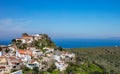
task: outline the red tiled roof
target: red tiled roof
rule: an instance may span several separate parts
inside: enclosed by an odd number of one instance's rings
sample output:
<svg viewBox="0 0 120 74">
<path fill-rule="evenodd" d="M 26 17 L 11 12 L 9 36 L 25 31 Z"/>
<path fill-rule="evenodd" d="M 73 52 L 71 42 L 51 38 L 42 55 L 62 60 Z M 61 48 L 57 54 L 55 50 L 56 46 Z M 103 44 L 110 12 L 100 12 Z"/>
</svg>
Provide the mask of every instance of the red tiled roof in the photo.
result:
<svg viewBox="0 0 120 74">
<path fill-rule="evenodd" d="M 16 64 L 18 62 L 12 62 L 12 64 Z"/>
<path fill-rule="evenodd" d="M 19 64 L 20 63 L 24 62 L 22 60 L 18 60 Z"/>
<path fill-rule="evenodd" d="M 0 66 L 0 70 L 2 68 L 7 68 L 4 66 Z"/>
<path fill-rule="evenodd" d="M 36 60 L 32 60 L 31 63 L 34 63 L 35 61 Z"/>
<path fill-rule="evenodd" d="M 1 56 L 0 59 L 5 58 L 4 56 Z"/>
<path fill-rule="evenodd" d="M 24 49 L 20 49 L 17 51 L 21 54 L 30 54 L 28 55 L 32 56 L 32 51 L 31 51 L 27 49 L 23 50 Z"/>
<path fill-rule="evenodd" d="M 11 60 L 15 60 L 16 58 L 12 56 L 8 58 Z"/>
</svg>

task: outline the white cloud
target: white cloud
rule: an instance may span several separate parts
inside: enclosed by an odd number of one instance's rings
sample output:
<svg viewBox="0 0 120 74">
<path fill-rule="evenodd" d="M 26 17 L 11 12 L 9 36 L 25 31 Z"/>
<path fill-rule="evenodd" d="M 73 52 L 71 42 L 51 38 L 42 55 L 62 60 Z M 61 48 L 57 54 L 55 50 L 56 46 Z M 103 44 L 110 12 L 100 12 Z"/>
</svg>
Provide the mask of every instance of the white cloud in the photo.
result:
<svg viewBox="0 0 120 74">
<path fill-rule="evenodd" d="M 29 25 L 31 21 L 30 21 L 23 19 L 1 19 L 0 22 L 0 30 L 6 30 L 4 29 L 8 30 L 12 30 L 19 31 L 27 30 L 27 27 L 29 27 Z"/>
<path fill-rule="evenodd" d="M 24 19 L 0 19 L 0 40 L 3 39 L 10 38 L 14 37 L 13 38 L 16 36 L 18 36 L 25 32 L 29 32 L 30 30 L 28 28 L 31 21 Z"/>
<path fill-rule="evenodd" d="M 5 26 L 10 26 L 8 25 L 12 24 L 13 20 L 12 22 L 12 19 L 4 19 L 0 20 L 0 25 Z"/>
</svg>

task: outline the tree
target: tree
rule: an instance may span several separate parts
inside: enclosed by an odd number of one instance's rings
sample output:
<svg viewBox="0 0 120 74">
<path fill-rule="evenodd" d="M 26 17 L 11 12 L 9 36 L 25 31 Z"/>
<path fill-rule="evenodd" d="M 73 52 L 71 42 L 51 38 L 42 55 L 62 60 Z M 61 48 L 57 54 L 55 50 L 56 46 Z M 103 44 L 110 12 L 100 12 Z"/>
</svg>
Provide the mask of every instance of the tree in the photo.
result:
<svg viewBox="0 0 120 74">
<path fill-rule="evenodd" d="M 62 51 L 64 49 L 60 46 L 59 45 L 58 50 Z"/>
<path fill-rule="evenodd" d="M 0 51 L 2 51 L 2 48 L 0 46 Z"/>
<path fill-rule="evenodd" d="M 5 52 L 7 53 L 11 50 L 6 49 Z"/>
<path fill-rule="evenodd" d="M 43 34 L 43 36 L 44 38 L 48 38 L 48 35 L 47 34 Z"/>
<path fill-rule="evenodd" d="M 16 43 L 16 39 L 12 39 L 11 43 L 15 44 Z"/>
<path fill-rule="evenodd" d="M 38 67 L 34 67 L 33 70 L 33 74 L 38 74 L 39 72 L 39 68 Z"/>
<path fill-rule="evenodd" d="M 21 40 L 17 40 L 16 43 L 17 48 L 21 48 L 22 41 Z"/>
<path fill-rule="evenodd" d="M 47 69 L 48 72 L 52 73 L 52 71 L 56 69 L 56 67 L 54 63 L 50 68 Z"/>
<path fill-rule="evenodd" d="M 98 71 L 94 71 L 94 72 L 89 73 L 92 74 L 104 74 Z"/>
<path fill-rule="evenodd" d="M 30 71 L 30 70 L 27 66 L 26 68 L 25 66 L 24 71 Z"/>
<path fill-rule="evenodd" d="M 75 74 L 76 72 L 75 73 L 74 67 L 70 67 L 72 66 L 66 68 L 66 72 L 69 74 Z"/>
<path fill-rule="evenodd" d="M 24 33 L 23 32 L 22 37 L 26 36 L 30 36 L 26 33 Z"/>
<path fill-rule="evenodd" d="M 33 73 L 30 73 L 30 69 L 28 67 L 24 66 L 22 66 L 23 74 L 31 74 Z"/>
<path fill-rule="evenodd" d="M 17 40 L 17 43 L 21 44 L 23 42 L 21 40 Z"/>
<path fill-rule="evenodd" d="M 23 44 L 19 47 L 22 49 L 27 49 L 27 44 Z"/>
<path fill-rule="evenodd" d="M 114 71 L 115 70 L 110 70 L 110 74 L 115 74 Z"/>
</svg>

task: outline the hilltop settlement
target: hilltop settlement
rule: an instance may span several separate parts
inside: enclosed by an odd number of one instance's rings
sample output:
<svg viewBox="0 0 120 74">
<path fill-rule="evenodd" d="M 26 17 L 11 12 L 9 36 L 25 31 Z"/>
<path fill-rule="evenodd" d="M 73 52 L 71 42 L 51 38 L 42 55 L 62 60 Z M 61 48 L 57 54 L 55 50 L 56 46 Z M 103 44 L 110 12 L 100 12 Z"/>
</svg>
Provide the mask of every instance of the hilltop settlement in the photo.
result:
<svg viewBox="0 0 120 74">
<path fill-rule="evenodd" d="M 39 74 L 42 74 L 43 71 L 46 71 L 50 73 L 52 69 L 58 71 L 62 72 L 63 71 L 69 66 L 69 62 L 75 62 L 75 54 L 73 53 L 68 52 L 64 50 L 60 47 L 56 46 L 52 40 L 47 36 L 49 35 L 44 34 L 28 35 L 27 33 L 23 33 L 21 37 L 20 38 L 16 38 L 12 40 L 10 44 L 8 46 L 2 45 L 0 47 L 0 74 L 18 74 L 16 73 L 23 74 L 38 74 L 39 71 Z"/>
</svg>

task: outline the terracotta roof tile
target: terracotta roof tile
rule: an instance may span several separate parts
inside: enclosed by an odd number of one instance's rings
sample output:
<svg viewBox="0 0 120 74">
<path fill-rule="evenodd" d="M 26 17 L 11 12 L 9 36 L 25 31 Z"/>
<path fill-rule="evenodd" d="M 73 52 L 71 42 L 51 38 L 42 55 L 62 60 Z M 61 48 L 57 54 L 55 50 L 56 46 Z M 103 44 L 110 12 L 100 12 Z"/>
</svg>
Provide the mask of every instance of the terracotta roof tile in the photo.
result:
<svg viewBox="0 0 120 74">
<path fill-rule="evenodd" d="M 0 70 L 2 68 L 7 68 L 4 66 L 0 66 Z"/>
</svg>

